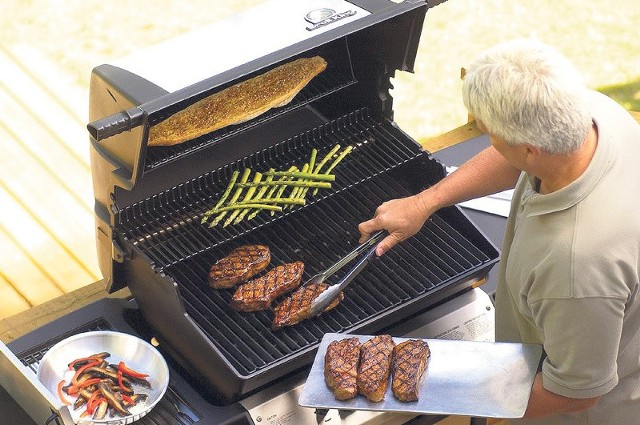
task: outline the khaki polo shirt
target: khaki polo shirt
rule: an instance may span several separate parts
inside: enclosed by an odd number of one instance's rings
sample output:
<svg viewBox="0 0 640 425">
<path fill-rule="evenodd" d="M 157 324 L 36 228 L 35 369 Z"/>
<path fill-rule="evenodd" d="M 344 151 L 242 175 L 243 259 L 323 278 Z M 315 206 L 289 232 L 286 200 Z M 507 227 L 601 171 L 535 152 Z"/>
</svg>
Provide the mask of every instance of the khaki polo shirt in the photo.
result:
<svg viewBox="0 0 640 425">
<path fill-rule="evenodd" d="M 604 95 L 594 92 L 592 115 L 598 129 L 599 140 L 594 156 L 582 176 L 565 188 L 544 196 L 535 191 L 535 179 L 523 173 L 515 189 L 503 245 L 496 297 L 496 340 L 543 344 L 545 356 L 542 366 L 543 384 L 546 389 L 560 395 L 576 398 L 602 397 L 597 405 L 585 412 L 538 421 L 522 421 L 528 424 L 633 424 L 640 419 L 640 302 L 638 293 L 640 268 L 640 127 L 624 109 Z"/>
</svg>

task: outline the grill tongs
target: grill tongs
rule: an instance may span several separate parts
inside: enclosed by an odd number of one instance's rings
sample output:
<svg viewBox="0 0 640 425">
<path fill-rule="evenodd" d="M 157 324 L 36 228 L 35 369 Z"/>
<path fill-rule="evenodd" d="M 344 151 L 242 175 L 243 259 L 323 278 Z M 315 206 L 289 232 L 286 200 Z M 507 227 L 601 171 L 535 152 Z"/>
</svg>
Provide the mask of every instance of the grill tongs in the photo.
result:
<svg viewBox="0 0 640 425">
<path fill-rule="evenodd" d="M 375 251 L 377 244 L 386 234 L 386 230 L 382 230 L 375 233 L 365 242 L 357 247 L 333 265 L 322 272 L 315 275 L 303 284 L 303 286 L 322 283 L 326 279 L 338 271 L 352 260 L 366 251 L 366 253 L 346 274 L 339 282 L 331 286 L 314 299 L 310 308 L 310 317 L 316 316 L 324 311 L 331 303 L 351 282 L 355 276 L 359 274 L 375 255 Z"/>
</svg>

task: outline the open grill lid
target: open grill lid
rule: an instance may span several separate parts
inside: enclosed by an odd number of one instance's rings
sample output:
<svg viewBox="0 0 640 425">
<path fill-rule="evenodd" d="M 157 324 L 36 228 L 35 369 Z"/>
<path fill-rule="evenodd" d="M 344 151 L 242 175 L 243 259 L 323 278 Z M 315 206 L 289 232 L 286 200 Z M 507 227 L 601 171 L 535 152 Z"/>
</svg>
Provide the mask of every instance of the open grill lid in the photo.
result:
<svg viewBox="0 0 640 425">
<path fill-rule="evenodd" d="M 106 64 L 94 68 L 92 76 L 89 130 L 93 147 L 99 155 L 112 161 L 111 193 L 114 186 L 132 191 L 144 174 L 161 165 L 192 155 L 250 127 L 258 126 L 274 117 L 340 90 L 345 86 L 358 82 L 357 101 L 362 106 L 370 106 L 372 96 L 382 96 L 377 105 L 387 116 L 392 116 L 389 79 L 396 70 L 412 70 L 427 4 L 425 0 L 409 0 L 399 3 L 383 0 L 368 1 L 316 0 L 301 2 L 294 0 L 269 0 L 254 9 L 211 26 L 212 30 L 198 31 L 124 59 L 116 65 Z M 323 56 L 329 64 L 327 69 L 285 108 L 278 108 L 243 125 L 221 130 L 171 148 L 146 148 L 149 127 L 202 98 L 300 57 L 308 57 L 316 54 Z M 315 24 L 310 23 L 309 17 L 327 9 L 334 14 Z M 172 80 L 168 76 L 179 76 L 184 74 L 189 77 Z M 193 53 L 186 57 L 184 51 Z"/>
</svg>

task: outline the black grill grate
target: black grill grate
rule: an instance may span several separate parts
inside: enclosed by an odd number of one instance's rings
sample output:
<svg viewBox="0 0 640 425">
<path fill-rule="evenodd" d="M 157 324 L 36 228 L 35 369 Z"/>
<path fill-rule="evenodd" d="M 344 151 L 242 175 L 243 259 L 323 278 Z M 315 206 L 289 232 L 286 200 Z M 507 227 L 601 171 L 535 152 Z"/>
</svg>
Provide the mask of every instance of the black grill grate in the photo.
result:
<svg viewBox="0 0 640 425">
<path fill-rule="evenodd" d="M 347 289 L 345 300 L 338 308 L 315 319 L 274 333 L 270 329 L 273 312 L 237 313 L 228 308 L 233 290 L 214 290 L 208 287 L 206 280 L 209 265 L 227 253 L 230 248 L 221 247 L 168 268 L 166 272 L 178 282 L 187 312 L 241 374 L 248 375 L 320 342 L 325 332 L 340 332 L 357 329 L 373 317 L 380 318 L 402 305 L 417 300 L 440 287 L 463 278 L 466 274 L 488 262 L 490 258 L 451 226 L 443 216 L 435 215 L 421 232 L 366 268 Z M 266 243 L 272 247 L 272 265 L 299 260 L 306 262 L 305 279 L 327 267 L 352 248 L 357 241 L 356 228 L 362 217 L 370 216 L 377 205 L 390 197 L 405 196 L 409 194 L 406 189 L 384 176 L 380 176 L 313 206 L 297 215 L 255 232 L 244 243 Z M 347 202 L 353 196 L 352 191 L 366 191 L 368 196 L 358 196 L 358 202 L 352 205 Z M 380 191 L 386 195 L 374 195 Z"/>
<path fill-rule="evenodd" d="M 387 171 L 415 157 L 420 151 L 419 145 L 402 142 L 405 138 L 398 129 L 388 122 L 377 122 L 363 110 L 361 110 L 273 146 L 244 159 L 135 204 L 121 211 L 118 218 L 124 238 L 140 248 L 158 268 L 174 264 L 195 254 L 209 249 L 278 219 L 282 214 L 288 215 L 303 207 L 295 207 L 272 217 L 268 212 L 259 213 L 255 219 L 224 228 L 220 226 L 210 229 L 199 222 L 204 213 L 215 204 L 224 191 L 234 170 L 242 170 L 246 167 L 262 172 L 272 167 L 276 169 L 286 169 L 293 164 L 299 165 L 307 160 L 312 149 L 317 148 L 319 159 L 338 143 L 342 146 L 352 145 L 355 149 L 334 170 L 337 176 L 331 190 L 320 191 L 317 197 L 308 199 L 314 204 L 332 193 L 338 192 L 370 177 Z"/>
</svg>

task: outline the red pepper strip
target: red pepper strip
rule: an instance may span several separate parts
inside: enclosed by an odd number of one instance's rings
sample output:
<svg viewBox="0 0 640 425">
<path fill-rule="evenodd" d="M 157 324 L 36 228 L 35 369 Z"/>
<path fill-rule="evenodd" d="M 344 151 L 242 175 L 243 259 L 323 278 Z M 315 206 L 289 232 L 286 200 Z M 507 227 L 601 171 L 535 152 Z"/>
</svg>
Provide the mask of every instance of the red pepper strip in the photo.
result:
<svg viewBox="0 0 640 425">
<path fill-rule="evenodd" d="M 142 373 L 141 373 L 131 369 L 125 365 L 124 361 L 120 361 L 118 365 L 118 370 L 120 370 L 123 374 L 142 379 L 146 378 L 150 375 Z"/>
<path fill-rule="evenodd" d="M 122 391 L 128 394 L 130 393 L 133 394 L 133 390 L 125 385 L 123 379 L 122 372 L 118 371 L 117 370 L 116 375 L 118 375 L 118 385 Z"/>
<path fill-rule="evenodd" d="M 83 367 L 78 368 L 71 381 L 72 385 L 77 386 L 78 384 L 78 379 L 84 372 L 86 370 L 91 367 L 95 366 L 101 363 L 101 360 L 95 360 L 94 362 L 90 362 L 85 365 L 81 366 Z"/>
<path fill-rule="evenodd" d="M 101 391 L 97 390 L 93 392 L 91 396 L 87 402 L 86 410 L 88 414 L 92 415 L 95 408 L 104 397 L 102 397 L 100 392 Z"/>
<path fill-rule="evenodd" d="M 64 386 L 65 382 L 65 380 L 61 380 L 58 384 L 57 388 L 58 396 L 63 404 L 65 405 L 69 405 L 72 403 L 71 402 L 67 400 L 63 393 L 62 388 Z"/>
<path fill-rule="evenodd" d="M 128 405 L 132 406 L 136 404 L 134 400 L 129 396 L 125 394 L 121 394 L 123 401 L 125 401 L 127 404 Z"/>
<path fill-rule="evenodd" d="M 75 387 L 78 391 L 83 388 L 91 385 L 99 383 L 101 380 L 101 378 L 91 378 L 79 383 Z"/>
</svg>

